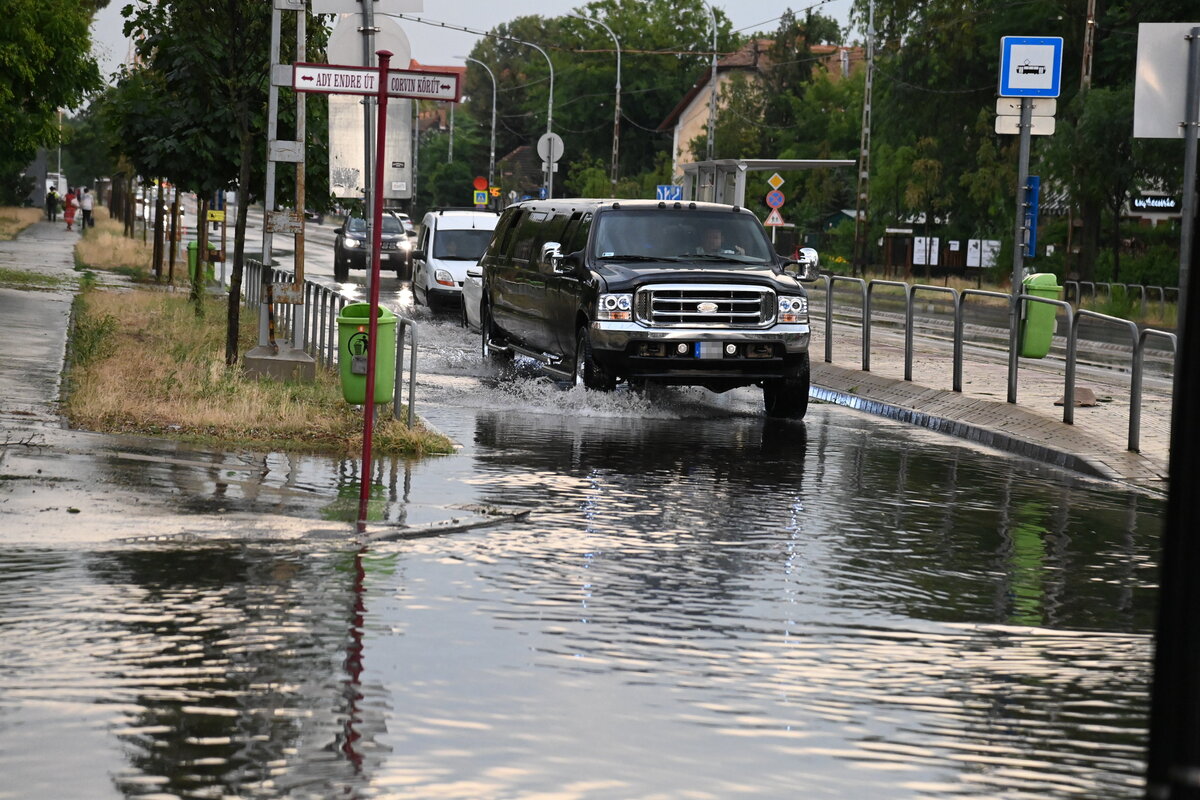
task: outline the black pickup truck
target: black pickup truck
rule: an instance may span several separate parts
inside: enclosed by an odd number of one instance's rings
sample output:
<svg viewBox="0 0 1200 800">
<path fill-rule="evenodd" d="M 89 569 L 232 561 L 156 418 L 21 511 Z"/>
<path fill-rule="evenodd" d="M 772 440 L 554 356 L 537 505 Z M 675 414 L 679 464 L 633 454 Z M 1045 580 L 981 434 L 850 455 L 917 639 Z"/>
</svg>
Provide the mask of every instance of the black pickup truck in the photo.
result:
<svg viewBox="0 0 1200 800">
<path fill-rule="evenodd" d="M 748 385 L 762 386 L 767 415 L 800 418 L 807 410 L 810 377 L 808 295 L 801 281 L 817 278 L 817 252 L 808 250 L 800 263 L 776 254 L 763 226 L 751 211 L 731 206 L 693 202 L 559 199 L 527 202 L 507 208 L 480 263 L 483 271 L 480 313 L 483 352 L 487 358 L 503 362 L 517 353 L 539 360 L 544 368 L 592 389 L 609 390 L 622 380 L 636 387 L 648 382 L 702 386 L 717 393 Z"/>
</svg>

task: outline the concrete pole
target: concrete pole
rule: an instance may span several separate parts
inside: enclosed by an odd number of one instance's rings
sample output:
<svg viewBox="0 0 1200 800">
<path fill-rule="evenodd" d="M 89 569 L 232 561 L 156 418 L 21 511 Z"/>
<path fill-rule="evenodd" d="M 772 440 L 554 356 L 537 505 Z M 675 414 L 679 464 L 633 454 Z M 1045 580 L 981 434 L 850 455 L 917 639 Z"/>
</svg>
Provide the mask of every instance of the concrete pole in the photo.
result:
<svg viewBox="0 0 1200 800">
<path fill-rule="evenodd" d="M 614 111 L 612 158 L 610 176 L 610 180 L 615 190 L 618 178 L 619 166 L 619 142 L 621 107 L 621 53 L 619 40 L 610 27 L 602 21 L 574 14 L 568 14 L 567 16 L 598 25 L 605 29 L 614 41 L 616 53 L 616 77 Z"/>
<path fill-rule="evenodd" d="M 465 60 L 478 64 L 486 70 L 492 82 L 491 132 L 488 177 L 488 184 L 489 192 L 494 183 L 496 134 L 497 110 L 497 83 L 493 71 L 482 61 L 469 56 L 460 56 Z"/>
</svg>

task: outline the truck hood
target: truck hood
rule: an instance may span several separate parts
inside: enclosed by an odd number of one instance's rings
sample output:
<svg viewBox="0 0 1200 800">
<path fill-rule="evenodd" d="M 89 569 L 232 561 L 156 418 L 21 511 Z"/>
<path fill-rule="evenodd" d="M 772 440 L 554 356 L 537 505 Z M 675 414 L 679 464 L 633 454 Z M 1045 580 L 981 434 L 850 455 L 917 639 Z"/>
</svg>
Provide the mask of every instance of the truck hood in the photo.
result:
<svg viewBox="0 0 1200 800">
<path fill-rule="evenodd" d="M 608 262 L 595 263 L 594 269 L 604 284 L 602 291 L 615 292 L 630 291 L 647 283 L 748 283 L 769 286 L 777 291 L 802 292 L 799 282 L 792 276 L 775 271 L 770 265 L 703 262 Z"/>
</svg>

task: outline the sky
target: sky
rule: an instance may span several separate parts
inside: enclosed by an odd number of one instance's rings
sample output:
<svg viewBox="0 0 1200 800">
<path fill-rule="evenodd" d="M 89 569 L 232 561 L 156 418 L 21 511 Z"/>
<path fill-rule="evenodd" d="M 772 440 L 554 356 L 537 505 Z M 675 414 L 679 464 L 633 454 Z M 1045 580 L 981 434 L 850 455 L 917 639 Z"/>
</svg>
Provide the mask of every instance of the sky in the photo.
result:
<svg viewBox="0 0 1200 800">
<path fill-rule="evenodd" d="M 586 0 L 423 0 L 424 11 L 405 12 L 429 20 L 486 31 L 501 23 L 526 15 L 555 16 L 573 12 L 586 4 Z M 734 29 L 744 33 L 774 30 L 780 15 L 790 8 L 800 16 L 809 6 L 835 19 L 844 27 L 847 22 L 852 0 L 711 0 L 713 7 L 719 9 L 731 20 Z M 424 65 L 460 65 L 464 63 L 460 56 L 469 53 L 479 36 L 420 23 L 398 20 L 412 47 L 412 57 Z M 120 67 L 126 56 L 129 44 L 122 32 L 123 21 L 120 12 L 127 0 L 111 0 L 109 6 L 98 13 L 92 26 L 93 52 L 100 64 L 102 74 L 107 78 Z M 422 0 L 392 0 L 400 10 L 422 6 Z M 857 33 L 849 38 L 862 38 Z"/>
</svg>

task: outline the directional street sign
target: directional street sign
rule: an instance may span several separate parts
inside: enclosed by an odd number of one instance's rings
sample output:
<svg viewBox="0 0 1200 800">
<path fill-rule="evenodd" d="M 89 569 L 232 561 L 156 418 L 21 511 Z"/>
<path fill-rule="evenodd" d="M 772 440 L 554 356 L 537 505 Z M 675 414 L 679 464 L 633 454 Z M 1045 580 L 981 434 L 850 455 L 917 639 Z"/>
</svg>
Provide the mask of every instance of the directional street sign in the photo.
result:
<svg viewBox="0 0 1200 800">
<path fill-rule="evenodd" d="M 1057 97 L 1060 92 L 1061 65 L 1063 44 L 1063 37 L 1033 37 L 1007 36 L 1002 38 L 1002 52 L 999 94 L 1003 97 Z"/>
<path fill-rule="evenodd" d="M 298 91 L 344 94 L 377 94 L 378 69 L 372 68 L 323 64 L 295 63 L 293 67 L 293 88 Z M 389 97 L 452 101 L 459 100 L 459 75 L 448 73 L 403 70 L 388 70 L 387 93 Z"/>
<path fill-rule="evenodd" d="M 668 185 L 657 185 L 656 190 L 656 199 L 667 201 L 681 201 L 683 198 L 682 185 L 666 184 Z"/>
<path fill-rule="evenodd" d="M 387 88 L 388 97 L 451 101 L 456 102 L 460 99 L 459 86 L 459 75 L 452 73 L 443 73 L 423 71 L 399 70 L 389 70 Z"/>
<path fill-rule="evenodd" d="M 375 68 L 371 68 L 318 64 L 295 63 L 293 67 L 293 88 L 298 91 L 331 93 L 368 94 L 376 94 L 378 90 L 377 82 L 379 71 Z"/>
</svg>

